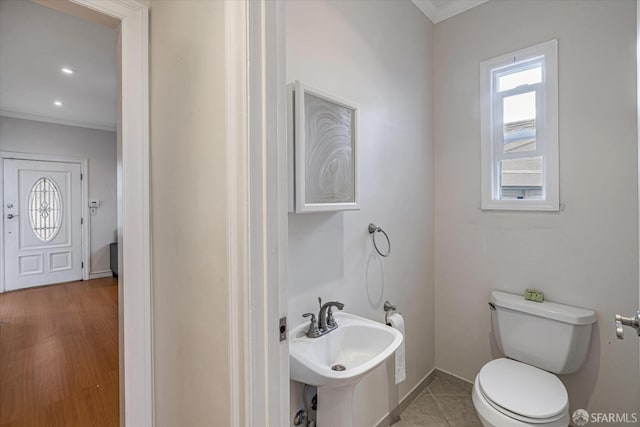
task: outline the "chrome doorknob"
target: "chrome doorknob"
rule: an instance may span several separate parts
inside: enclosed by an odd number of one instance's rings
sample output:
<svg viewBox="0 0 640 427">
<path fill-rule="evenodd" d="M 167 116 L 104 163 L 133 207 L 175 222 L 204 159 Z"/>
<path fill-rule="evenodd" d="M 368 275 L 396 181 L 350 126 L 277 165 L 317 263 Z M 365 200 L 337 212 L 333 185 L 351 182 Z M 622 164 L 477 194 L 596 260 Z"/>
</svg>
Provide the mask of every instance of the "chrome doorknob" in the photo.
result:
<svg viewBox="0 0 640 427">
<path fill-rule="evenodd" d="M 624 338 L 624 330 L 621 323 L 622 322 L 616 321 L 616 335 L 618 339 L 623 340 Z"/>
<path fill-rule="evenodd" d="M 8 214 L 7 215 L 7 219 L 12 219 L 20 215 Z"/>
<path fill-rule="evenodd" d="M 640 310 L 634 315 L 636 316 L 626 317 L 619 315 L 615 315 L 616 335 L 618 339 L 624 339 L 624 330 L 623 326 L 627 326 L 631 327 L 635 329 L 638 336 L 640 336 Z"/>
</svg>

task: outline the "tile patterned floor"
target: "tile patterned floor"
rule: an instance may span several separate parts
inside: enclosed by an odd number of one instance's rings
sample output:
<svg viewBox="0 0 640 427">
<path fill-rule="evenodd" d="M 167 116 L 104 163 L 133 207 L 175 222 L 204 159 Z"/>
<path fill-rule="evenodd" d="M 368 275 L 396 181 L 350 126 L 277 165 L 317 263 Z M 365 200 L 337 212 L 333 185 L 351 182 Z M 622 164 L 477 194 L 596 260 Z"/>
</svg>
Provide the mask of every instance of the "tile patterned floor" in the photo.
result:
<svg viewBox="0 0 640 427">
<path fill-rule="evenodd" d="M 449 375 L 436 371 L 435 378 L 419 396 L 400 414 L 400 421 L 392 425 L 396 427 L 483 427 L 477 416 L 471 398 L 472 385 Z"/>
</svg>

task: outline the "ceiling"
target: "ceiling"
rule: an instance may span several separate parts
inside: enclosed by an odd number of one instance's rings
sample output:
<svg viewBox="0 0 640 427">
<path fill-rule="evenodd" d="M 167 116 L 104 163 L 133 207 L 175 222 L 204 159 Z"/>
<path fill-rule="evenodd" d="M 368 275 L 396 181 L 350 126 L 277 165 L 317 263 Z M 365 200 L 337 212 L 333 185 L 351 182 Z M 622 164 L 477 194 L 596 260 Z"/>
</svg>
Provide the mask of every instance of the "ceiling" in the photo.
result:
<svg viewBox="0 0 640 427">
<path fill-rule="evenodd" d="M 117 33 L 115 29 L 86 20 L 28 1 L 0 0 L 0 115 L 107 130 L 116 130 L 116 55 Z M 411 0 L 432 22 L 436 23 L 483 3 L 488 0 Z M 72 76 L 61 72 L 62 67 L 68 67 L 76 71 Z M 62 102 L 62 106 L 53 105 L 56 100 Z"/>
<path fill-rule="evenodd" d="M 116 130 L 116 60 L 117 30 L 91 22 L 27 1 L 0 0 L 0 115 L 107 130 Z M 64 74 L 61 70 L 64 66 L 76 71 L 71 75 Z M 53 105 L 56 100 L 62 102 L 62 106 Z"/>
<path fill-rule="evenodd" d="M 484 3 L 489 0 L 412 0 L 415 5 L 434 23 L 437 23 Z"/>
</svg>

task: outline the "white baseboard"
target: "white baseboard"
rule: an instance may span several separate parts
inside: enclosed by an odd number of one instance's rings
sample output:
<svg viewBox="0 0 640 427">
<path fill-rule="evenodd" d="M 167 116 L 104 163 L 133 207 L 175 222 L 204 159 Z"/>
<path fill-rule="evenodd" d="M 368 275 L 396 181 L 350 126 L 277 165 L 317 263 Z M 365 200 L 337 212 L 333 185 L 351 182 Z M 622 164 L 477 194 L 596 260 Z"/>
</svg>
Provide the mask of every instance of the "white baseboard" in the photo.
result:
<svg viewBox="0 0 640 427">
<path fill-rule="evenodd" d="M 112 277 L 113 275 L 112 271 L 110 270 L 106 270 L 102 271 L 92 272 L 89 275 L 89 279 L 96 279 L 101 278 Z"/>
</svg>

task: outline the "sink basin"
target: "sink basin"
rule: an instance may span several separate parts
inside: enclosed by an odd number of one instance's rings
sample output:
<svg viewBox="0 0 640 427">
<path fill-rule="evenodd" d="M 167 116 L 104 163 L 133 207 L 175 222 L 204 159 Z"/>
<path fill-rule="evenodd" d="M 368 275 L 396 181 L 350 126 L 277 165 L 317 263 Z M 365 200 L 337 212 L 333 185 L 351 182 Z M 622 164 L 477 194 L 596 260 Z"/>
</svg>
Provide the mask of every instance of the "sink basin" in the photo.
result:
<svg viewBox="0 0 640 427">
<path fill-rule="evenodd" d="M 293 380 L 318 387 L 318 427 L 333 426 L 348 426 L 352 424 L 352 415 L 351 402 L 355 386 L 365 375 L 392 355 L 403 341 L 403 336 L 399 331 L 381 323 L 343 312 L 333 313 L 338 328 L 318 338 L 308 338 L 305 334 L 308 328 L 309 322 L 305 322 L 290 331 L 290 373 Z M 331 367 L 336 367 L 344 370 L 335 370 Z"/>
<path fill-rule="evenodd" d="M 308 338 L 305 334 L 308 328 L 308 321 L 290 331 L 290 359 L 291 379 L 314 386 L 340 385 L 358 380 L 393 354 L 403 340 L 402 334 L 397 330 L 378 322 L 373 321 L 354 315 L 340 312 L 334 314 L 338 328 L 323 336 L 316 338 Z M 346 369 L 342 371 L 331 370 L 331 367 L 341 365 Z"/>
</svg>

